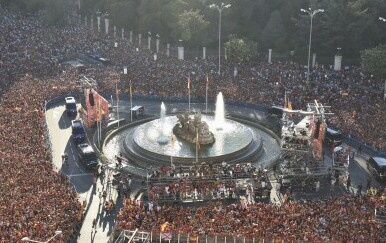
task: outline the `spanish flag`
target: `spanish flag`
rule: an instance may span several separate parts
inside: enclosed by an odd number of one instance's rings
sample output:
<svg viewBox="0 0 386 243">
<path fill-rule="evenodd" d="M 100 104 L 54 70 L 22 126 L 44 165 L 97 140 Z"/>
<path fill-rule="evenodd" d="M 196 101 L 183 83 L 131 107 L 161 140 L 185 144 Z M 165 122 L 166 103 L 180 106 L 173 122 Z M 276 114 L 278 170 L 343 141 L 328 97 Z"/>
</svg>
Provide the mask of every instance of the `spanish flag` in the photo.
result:
<svg viewBox="0 0 386 243">
<path fill-rule="evenodd" d="M 290 110 L 292 110 L 292 102 L 288 101 L 288 107 L 286 107 Z"/>
<path fill-rule="evenodd" d="M 132 97 L 132 81 L 130 81 L 130 97 Z"/>
<path fill-rule="evenodd" d="M 208 75 L 207 73 L 206 80 L 206 91 L 210 90 L 209 89 L 209 82 Z"/>
<path fill-rule="evenodd" d="M 160 231 L 162 232 L 166 231 L 167 228 L 169 223 L 167 221 L 160 226 Z"/>
</svg>

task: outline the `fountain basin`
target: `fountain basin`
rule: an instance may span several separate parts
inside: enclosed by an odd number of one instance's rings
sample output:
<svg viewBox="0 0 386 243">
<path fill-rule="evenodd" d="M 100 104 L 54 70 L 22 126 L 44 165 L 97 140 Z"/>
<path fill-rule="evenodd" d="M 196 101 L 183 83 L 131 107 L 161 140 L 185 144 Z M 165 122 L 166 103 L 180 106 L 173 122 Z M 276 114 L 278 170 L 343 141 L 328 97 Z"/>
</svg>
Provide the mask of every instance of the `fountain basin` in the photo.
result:
<svg viewBox="0 0 386 243">
<path fill-rule="evenodd" d="M 182 139 L 176 138 L 174 142 L 171 142 L 172 129 L 178 120 L 176 116 L 170 116 L 162 119 L 156 119 L 152 121 L 144 123 L 131 129 L 124 140 L 123 146 L 128 157 L 136 161 L 146 162 L 146 166 L 150 164 L 155 166 L 165 164 L 169 164 L 173 156 L 173 163 L 187 165 L 196 162 L 196 146 Z M 245 160 L 257 158 L 262 146 L 262 141 L 257 129 L 252 126 L 243 124 L 229 119 L 225 119 L 221 129 L 216 129 L 216 124 L 213 116 L 202 116 L 202 120 L 206 122 L 213 133 L 215 137 L 215 143 L 211 145 L 202 145 L 197 152 L 198 156 L 198 162 L 203 162 L 220 163 L 224 161 L 237 163 Z M 158 143 L 159 137 L 169 134 L 169 141 L 164 143 Z"/>
</svg>

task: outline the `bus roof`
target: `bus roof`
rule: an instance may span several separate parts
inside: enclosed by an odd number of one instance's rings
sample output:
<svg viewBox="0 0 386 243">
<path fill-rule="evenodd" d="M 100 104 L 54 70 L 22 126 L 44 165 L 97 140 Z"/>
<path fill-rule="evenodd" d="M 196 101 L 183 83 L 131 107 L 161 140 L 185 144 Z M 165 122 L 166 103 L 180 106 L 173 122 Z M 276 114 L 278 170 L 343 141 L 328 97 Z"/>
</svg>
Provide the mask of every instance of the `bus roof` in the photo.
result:
<svg viewBox="0 0 386 243">
<path fill-rule="evenodd" d="M 340 134 L 341 134 L 339 131 L 331 129 L 332 128 L 327 128 L 327 132 L 333 135 Z"/>
<path fill-rule="evenodd" d="M 382 167 L 386 166 L 386 158 L 378 157 L 372 157 L 374 161 L 378 164 L 378 166 Z"/>
<path fill-rule="evenodd" d="M 135 106 L 130 110 L 135 111 L 141 109 L 143 109 L 143 106 Z"/>
<path fill-rule="evenodd" d="M 74 98 L 75 97 L 66 97 L 65 100 L 66 104 L 76 103 L 76 102 Z"/>
</svg>

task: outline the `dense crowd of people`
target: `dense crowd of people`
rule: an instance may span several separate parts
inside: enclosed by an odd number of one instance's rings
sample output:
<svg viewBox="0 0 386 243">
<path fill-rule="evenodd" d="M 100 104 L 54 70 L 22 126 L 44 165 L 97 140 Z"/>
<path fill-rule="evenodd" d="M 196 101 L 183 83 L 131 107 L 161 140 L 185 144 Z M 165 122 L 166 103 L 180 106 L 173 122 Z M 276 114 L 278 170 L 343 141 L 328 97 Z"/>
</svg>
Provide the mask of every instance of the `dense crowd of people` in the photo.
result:
<svg viewBox="0 0 386 243">
<path fill-rule="evenodd" d="M 150 208 L 143 203 L 127 199 L 118 216 L 118 228 L 123 229 L 137 229 L 147 231 L 159 232 L 162 225 L 168 222 L 168 230 L 177 233 L 196 235 L 207 235 L 211 237 L 218 236 L 255 238 L 260 239 L 269 239 L 317 241 L 369 241 L 376 241 L 386 237 L 386 228 L 378 224 L 375 220 L 374 209 L 386 203 L 386 190 L 370 197 L 346 196 L 337 197 L 326 201 L 315 201 L 306 203 L 296 202 L 287 202 L 280 206 L 273 204 L 258 203 L 248 204 L 233 204 L 226 206 L 218 202 L 213 205 L 194 208 L 166 205 L 161 206 L 152 204 Z"/>
<path fill-rule="evenodd" d="M 83 73 L 98 81 L 101 91 L 112 91 L 117 83 L 122 80 L 121 89 L 129 91 L 129 81 L 132 81 L 135 93 L 150 95 L 173 96 L 187 96 L 187 78 L 191 78 L 191 91 L 193 96 L 205 96 L 206 76 L 209 76 L 208 93 L 212 98 L 221 90 L 227 99 L 265 105 L 284 104 L 284 91 L 290 90 L 290 99 L 295 109 L 305 109 L 306 103 L 315 99 L 332 106 L 333 115 L 329 119 L 330 123 L 339 127 L 345 132 L 351 133 L 376 148 L 386 148 L 386 136 L 384 128 L 386 124 L 385 103 L 375 91 L 382 90 L 383 81 L 363 73 L 360 69 L 351 68 L 340 72 L 321 67 L 313 68 L 310 85 L 305 82 L 305 68 L 299 65 L 287 62 L 270 64 L 246 62 L 223 61 L 221 75 L 217 75 L 217 62 L 213 59 L 180 60 L 160 54 L 156 61 L 151 53 L 127 44 L 127 40 L 117 40 L 104 36 L 83 26 L 71 26 L 56 28 L 44 26 L 40 20 L 40 16 L 23 14 L 0 8 L 0 105 L 0 159 L 0 176 L 2 180 L 0 187 L 0 241 L 15 242 L 26 236 L 43 241 L 50 237 L 57 230 L 63 230 L 62 240 L 71 235 L 73 222 L 80 220 L 82 209 L 76 194 L 64 176 L 52 170 L 51 151 L 48 147 L 43 104 L 53 97 L 76 90 L 79 75 L 77 71 L 61 68 L 59 62 L 74 59 L 87 52 L 97 52 L 111 59 L 115 66 L 105 67 L 87 66 Z M 385 233 L 372 221 L 375 204 L 385 202 L 379 197 L 365 198 L 346 196 L 329 201 L 306 204 L 295 202 L 279 207 L 267 204 L 253 204 L 246 206 L 235 205 L 227 206 L 217 205 L 205 208 L 191 209 L 168 206 L 159 207 L 148 213 L 128 200 L 118 218 L 120 228 L 152 229 L 166 221 L 171 223 L 172 230 L 195 233 L 222 234 L 226 232 L 268 238 L 279 236 L 301 239 L 363 239 L 385 237 Z M 127 78 L 121 74 L 123 65 L 128 67 Z M 118 47 L 114 47 L 114 42 L 118 42 Z"/>
</svg>

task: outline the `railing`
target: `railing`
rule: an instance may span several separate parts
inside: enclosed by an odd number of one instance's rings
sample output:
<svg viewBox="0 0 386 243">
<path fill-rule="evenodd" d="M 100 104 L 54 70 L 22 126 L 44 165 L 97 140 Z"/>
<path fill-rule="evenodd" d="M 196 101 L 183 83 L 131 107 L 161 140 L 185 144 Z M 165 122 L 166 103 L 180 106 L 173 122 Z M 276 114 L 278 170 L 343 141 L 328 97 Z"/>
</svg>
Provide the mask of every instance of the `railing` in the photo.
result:
<svg viewBox="0 0 386 243">
<path fill-rule="evenodd" d="M 147 233 L 149 237 L 147 239 L 143 239 L 137 238 L 138 242 L 149 242 L 160 243 L 164 242 L 175 243 L 204 243 L 202 242 L 209 243 L 254 243 L 263 242 L 267 243 L 282 242 L 302 242 L 304 241 L 286 238 L 264 239 L 265 238 L 257 237 L 233 236 L 213 235 L 209 236 L 202 233 L 203 234 L 190 235 L 192 234 L 173 232 L 162 232 L 154 230 L 149 232 L 141 232 L 143 233 Z M 127 235 L 127 232 L 134 232 L 127 230 L 123 230 L 119 236 L 114 242 L 119 243 L 124 242 L 125 236 L 127 240 L 131 235 Z M 129 240 L 125 242 L 130 242 Z"/>
</svg>

